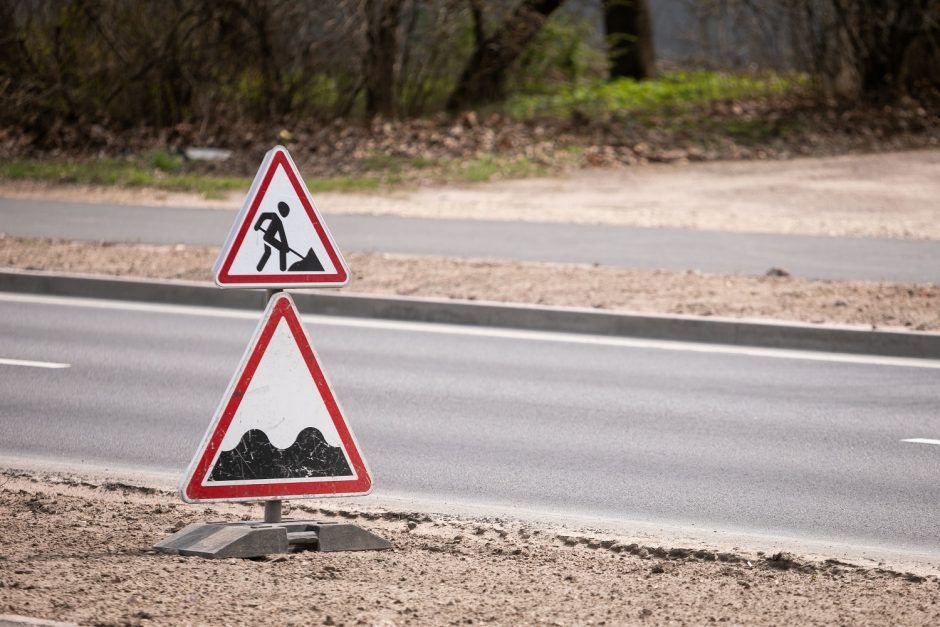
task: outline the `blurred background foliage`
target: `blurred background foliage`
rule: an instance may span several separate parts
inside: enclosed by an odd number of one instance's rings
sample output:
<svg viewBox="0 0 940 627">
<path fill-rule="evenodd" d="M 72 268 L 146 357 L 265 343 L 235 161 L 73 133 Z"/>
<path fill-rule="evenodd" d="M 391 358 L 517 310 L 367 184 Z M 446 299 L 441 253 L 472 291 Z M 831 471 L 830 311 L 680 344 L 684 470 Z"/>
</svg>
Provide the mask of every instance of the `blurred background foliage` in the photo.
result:
<svg viewBox="0 0 940 627">
<path fill-rule="evenodd" d="M 563 119 L 573 124 L 641 117 L 645 112 L 668 113 L 715 102 L 760 98 L 814 98 L 821 102 L 887 102 L 935 95 L 940 81 L 940 0 L 332 0 L 0 0 L 0 124 L 30 133 L 40 145 L 44 137 L 61 135 L 62 127 L 153 128 L 266 122 L 287 126 L 298 121 L 404 119 L 476 111 L 482 116 L 498 113 L 517 120 Z"/>
</svg>

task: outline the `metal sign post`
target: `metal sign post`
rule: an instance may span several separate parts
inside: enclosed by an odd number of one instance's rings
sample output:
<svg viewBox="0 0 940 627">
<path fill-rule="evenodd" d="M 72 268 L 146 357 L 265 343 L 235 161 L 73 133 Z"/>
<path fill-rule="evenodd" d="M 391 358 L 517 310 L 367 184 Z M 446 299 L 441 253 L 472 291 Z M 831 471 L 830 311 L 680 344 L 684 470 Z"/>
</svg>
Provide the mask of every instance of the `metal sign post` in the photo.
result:
<svg viewBox="0 0 940 627">
<path fill-rule="evenodd" d="M 282 522 L 282 502 L 279 498 L 275 500 L 264 501 L 264 514 L 263 518 L 264 522 L 273 524 Z M 266 299 L 265 308 L 269 304 L 271 299 L 283 290 L 277 289 L 265 289 Z"/>
</svg>

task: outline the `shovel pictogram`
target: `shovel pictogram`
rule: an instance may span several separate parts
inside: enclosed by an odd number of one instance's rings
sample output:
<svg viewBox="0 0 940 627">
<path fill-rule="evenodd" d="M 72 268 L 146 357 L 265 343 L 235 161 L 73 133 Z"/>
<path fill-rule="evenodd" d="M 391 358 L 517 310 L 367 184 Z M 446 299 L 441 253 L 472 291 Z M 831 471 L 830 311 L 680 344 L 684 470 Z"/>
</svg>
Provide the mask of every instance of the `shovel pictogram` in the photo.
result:
<svg viewBox="0 0 940 627">
<path fill-rule="evenodd" d="M 323 267 L 312 247 L 308 251 L 306 255 L 301 254 L 289 246 L 281 217 L 287 218 L 291 210 L 286 202 L 279 202 L 277 206 L 280 217 L 272 212 L 263 213 L 256 222 L 254 228 L 264 234 L 265 249 L 257 265 L 257 271 L 261 272 L 270 256 L 272 248 L 277 249 L 280 255 L 280 271 L 324 271 Z M 289 252 L 301 258 L 286 268 L 286 255 Z M 264 228 L 267 221 L 268 227 Z"/>
<path fill-rule="evenodd" d="M 281 289 L 291 288 L 342 287 L 350 281 L 350 273 L 345 261 L 286 149 L 279 145 L 267 153 L 226 241 L 213 268 L 216 283 L 219 287 Z"/>
<path fill-rule="evenodd" d="M 307 255 L 303 255 L 289 246 L 285 246 L 288 251 L 301 259 L 293 263 L 288 267 L 288 271 L 323 271 L 324 268 L 312 247 L 308 249 Z M 258 229 L 264 233 L 268 232 L 264 229 Z"/>
</svg>

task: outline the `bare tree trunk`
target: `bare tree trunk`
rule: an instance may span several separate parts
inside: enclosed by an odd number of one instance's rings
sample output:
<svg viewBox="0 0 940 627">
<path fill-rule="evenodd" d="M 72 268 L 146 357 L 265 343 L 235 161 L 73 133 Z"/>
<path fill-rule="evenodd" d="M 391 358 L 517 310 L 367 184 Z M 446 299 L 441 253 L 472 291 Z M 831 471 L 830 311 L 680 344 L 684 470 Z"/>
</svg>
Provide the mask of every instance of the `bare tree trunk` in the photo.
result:
<svg viewBox="0 0 940 627">
<path fill-rule="evenodd" d="M 608 58 L 610 70 L 610 78 L 631 78 L 639 80 L 651 78 L 655 75 L 655 54 L 651 19 L 647 0 L 604 0 L 604 18 L 608 48 Z"/>
<path fill-rule="evenodd" d="M 280 108 L 280 87 L 282 81 L 278 71 L 278 67 L 274 59 L 274 48 L 270 33 L 271 8 L 266 2 L 254 6 L 252 25 L 256 35 L 260 57 L 262 84 L 265 111 L 261 115 L 276 116 L 281 113 Z"/>
<path fill-rule="evenodd" d="M 563 0 L 524 0 L 493 35 L 478 42 L 447 102 L 447 109 L 453 111 L 470 106 L 498 101 L 504 97 L 504 80 L 507 69 L 539 33 L 548 17 L 562 4 Z M 480 36 L 478 5 L 470 4 L 474 11 L 476 35 Z"/>
<path fill-rule="evenodd" d="M 940 0 L 908 0 L 894 3 L 871 0 L 831 0 L 839 24 L 851 47 L 852 62 L 857 73 L 860 94 L 874 101 L 892 98 L 902 93 L 911 77 L 905 75 L 909 52 L 919 41 L 935 42 L 940 31 L 937 17 L 940 13 Z"/>
<path fill-rule="evenodd" d="M 366 0 L 365 8 L 367 21 L 367 42 L 365 64 L 366 106 L 367 114 L 371 117 L 379 114 L 388 117 L 393 117 L 397 114 L 395 89 L 396 81 L 395 71 L 398 54 L 398 43 L 397 32 L 403 4 L 403 0 Z"/>
</svg>

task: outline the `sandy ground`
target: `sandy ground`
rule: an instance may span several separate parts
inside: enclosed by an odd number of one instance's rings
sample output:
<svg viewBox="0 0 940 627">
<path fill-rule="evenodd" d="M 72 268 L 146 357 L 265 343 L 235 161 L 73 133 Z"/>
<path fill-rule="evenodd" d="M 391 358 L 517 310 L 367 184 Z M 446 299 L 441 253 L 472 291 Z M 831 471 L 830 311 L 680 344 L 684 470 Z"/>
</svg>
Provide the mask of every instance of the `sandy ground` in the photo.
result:
<svg viewBox="0 0 940 627">
<path fill-rule="evenodd" d="M 751 277 L 734 275 L 626 269 L 570 264 L 532 263 L 391 255 L 376 253 L 353 253 L 346 258 L 355 276 L 346 291 L 354 292 L 586 307 L 639 312 L 705 315 L 864 325 L 940 332 L 940 286 L 867 282 L 814 281 L 784 276 Z M 210 281 L 217 248 L 201 247 L 108 244 L 0 237 L 0 267 L 144 277 Z"/>
<path fill-rule="evenodd" d="M 423 188 L 368 194 L 322 193 L 315 195 L 320 210 L 329 213 L 377 214 L 420 217 L 609 224 L 754 232 L 921 239 L 940 239 L 940 150 L 917 151 L 771 161 L 698 163 L 581 170 L 560 178 L 513 180 L 474 185 Z M 5 182 L 0 184 L 0 195 L 12 197 L 37 197 L 76 201 L 236 208 L 242 203 L 242 193 L 211 202 L 189 194 L 171 194 L 149 190 L 94 189 Z"/>
<path fill-rule="evenodd" d="M 353 520 L 392 541 L 393 551 L 343 554 L 300 553 L 259 560 L 208 560 L 156 554 L 148 548 L 180 526 L 196 521 L 248 519 L 259 515 L 258 505 L 185 505 L 167 491 L 69 474 L 0 472 L 0 612 L 97 625 L 262 624 L 388 625 L 495 624 L 696 625 L 706 623 L 761 625 L 940 625 L 939 578 L 756 549 L 678 544 L 498 516 L 476 517 L 308 502 L 293 502 L 293 517 Z M 782 162 L 670 166 L 576 173 L 567 179 L 516 181 L 464 188 L 405 191 L 383 196 L 322 194 L 316 198 L 324 211 L 448 217 L 627 224 L 773 232 L 940 239 L 940 151 Z M 595 307 L 647 312 L 754 317 L 940 330 L 940 287 L 632 270 L 589 266 L 359 254 L 347 258 L 356 275 L 348 291 Z M 105 245 L 0 237 L 0 267 L 207 280 L 217 250 L 207 247 Z M 80 200 L 233 208 L 241 199 L 216 202 L 143 190 L 83 190 L 3 184 L 0 193 Z"/>
<path fill-rule="evenodd" d="M 836 560 L 810 561 L 791 555 L 642 545 L 613 536 L 587 535 L 504 518 L 475 519 L 384 510 L 335 510 L 323 502 L 295 502 L 291 517 L 351 520 L 385 537 L 395 545 L 392 551 L 351 553 L 298 553 L 255 560 L 207 560 L 152 553 L 148 547 L 187 523 L 211 520 L 248 520 L 261 512 L 258 505 L 185 505 L 167 491 L 115 482 L 100 483 L 72 475 L 41 474 L 7 470 L 0 475 L 0 612 L 95 625 L 266 624 L 296 625 L 577 624 L 614 625 L 686 625 L 714 623 L 758 625 L 802 624 L 933 625 L 940 623 L 940 579 L 860 566 Z"/>
</svg>

